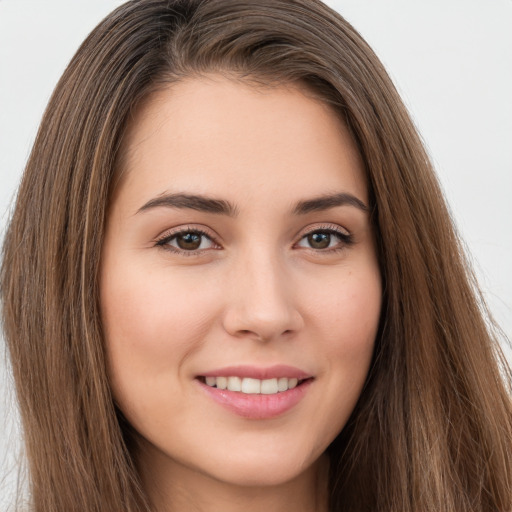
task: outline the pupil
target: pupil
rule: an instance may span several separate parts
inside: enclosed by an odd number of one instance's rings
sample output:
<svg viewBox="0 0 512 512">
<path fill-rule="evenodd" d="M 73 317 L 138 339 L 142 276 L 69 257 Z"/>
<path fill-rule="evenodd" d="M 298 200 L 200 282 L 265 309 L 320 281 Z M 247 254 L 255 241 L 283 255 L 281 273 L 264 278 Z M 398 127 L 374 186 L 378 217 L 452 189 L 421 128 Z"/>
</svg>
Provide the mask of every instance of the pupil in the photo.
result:
<svg viewBox="0 0 512 512">
<path fill-rule="evenodd" d="M 310 246 L 316 249 L 321 249 L 329 247 L 330 243 L 330 239 L 331 235 L 327 233 L 318 232 L 308 235 L 308 241 L 310 244 Z"/>
<path fill-rule="evenodd" d="M 178 246 L 182 249 L 189 250 L 194 250 L 199 248 L 201 244 L 201 235 L 196 233 L 186 233 L 177 237 L 177 242 Z"/>
</svg>

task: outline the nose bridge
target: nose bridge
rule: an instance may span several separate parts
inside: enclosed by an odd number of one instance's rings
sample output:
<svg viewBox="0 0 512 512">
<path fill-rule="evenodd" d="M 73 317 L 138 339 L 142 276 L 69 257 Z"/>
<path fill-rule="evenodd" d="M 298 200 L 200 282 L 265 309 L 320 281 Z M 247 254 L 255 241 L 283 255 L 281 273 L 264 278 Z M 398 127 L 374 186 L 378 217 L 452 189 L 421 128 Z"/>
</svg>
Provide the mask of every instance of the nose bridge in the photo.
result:
<svg viewBox="0 0 512 512">
<path fill-rule="evenodd" d="M 232 268 L 230 279 L 230 291 L 225 319 L 225 326 L 227 331 L 234 335 L 252 336 L 264 340 L 269 340 L 282 334 L 297 330 L 301 324 L 301 318 L 295 304 L 292 285 L 287 267 L 275 250 L 260 244 L 247 249 L 240 254 Z"/>
</svg>

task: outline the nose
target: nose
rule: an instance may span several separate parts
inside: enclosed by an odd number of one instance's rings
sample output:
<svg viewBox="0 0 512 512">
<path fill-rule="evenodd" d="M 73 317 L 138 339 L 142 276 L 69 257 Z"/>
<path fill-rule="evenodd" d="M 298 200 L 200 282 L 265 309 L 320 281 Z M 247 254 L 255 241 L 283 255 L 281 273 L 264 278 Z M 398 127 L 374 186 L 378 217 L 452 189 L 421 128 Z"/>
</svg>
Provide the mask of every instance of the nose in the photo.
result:
<svg viewBox="0 0 512 512">
<path fill-rule="evenodd" d="M 269 341 L 283 337 L 287 337 L 303 328 L 303 318 L 297 306 L 297 299 L 292 281 L 284 265 L 277 256 L 268 254 L 264 251 L 258 251 L 249 257 L 240 259 L 230 275 L 223 319 L 224 329 L 231 335 L 238 338 L 245 338 L 263 341 Z"/>
</svg>

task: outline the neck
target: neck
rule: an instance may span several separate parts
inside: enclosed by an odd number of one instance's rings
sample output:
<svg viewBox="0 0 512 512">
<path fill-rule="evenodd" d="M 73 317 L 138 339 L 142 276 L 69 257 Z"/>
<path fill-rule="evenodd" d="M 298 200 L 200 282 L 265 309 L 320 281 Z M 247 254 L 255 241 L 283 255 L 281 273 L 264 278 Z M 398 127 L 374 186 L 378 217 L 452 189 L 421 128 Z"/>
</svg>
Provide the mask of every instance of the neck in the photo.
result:
<svg viewBox="0 0 512 512">
<path fill-rule="evenodd" d="M 316 461 L 313 465 L 290 480 L 273 485 L 241 485 L 237 483 L 223 481 L 172 460 L 162 453 L 151 453 L 155 448 L 144 449 L 144 456 L 139 452 L 137 459 L 143 485 L 156 512 L 225 512 L 259 512 L 263 509 L 267 512 L 287 512 L 291 510 L 295 512 L 328 512 L 328 460 L 326 454 Z"/>
</svg>

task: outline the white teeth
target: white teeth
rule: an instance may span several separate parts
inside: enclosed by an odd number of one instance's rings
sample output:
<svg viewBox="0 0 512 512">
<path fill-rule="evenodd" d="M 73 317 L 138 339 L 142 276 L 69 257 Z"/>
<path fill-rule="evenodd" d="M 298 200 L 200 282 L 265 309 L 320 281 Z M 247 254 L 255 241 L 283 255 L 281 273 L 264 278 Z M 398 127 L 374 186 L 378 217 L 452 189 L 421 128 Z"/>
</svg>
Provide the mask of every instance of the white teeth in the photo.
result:
<svg viewBox="0 0 512 512">
<path fill-rule="evenodd" d="M 288 379 L 284 377 L 283 378 L 279 378 L 277 383 L 278 385 L 278 391 L 283 392 L 281 391 L 286 391 L 288 388 Z"/>
<path fill-rule="evenodd" d="M 241 391 L 242 389 L 242 382 L 241 378 L 237 377 L 228 377 L 227 380 L 227 389 L 231 391 Z"/>
<path fill-rule="evenodd" d="M 208 386 L 220 389 L 245 393 L 246 394 L 265 394 L 269 395 L 295 388 L 299 382 L 297 378 L 289 378 L 283 377 L 278 379 L 276 378 L 262 380 L 251 378 L 241 378 L 236 376 L 222 377 L 206 377 L 205 382 Z"/>
<path fill-rule="evenodd" d="M 206 377 L 206 384 L 209 386 L 215 386 L 216 384 L 216 380 L 218 380 L 214 377 Z"/>
<path fill-rule="evenodd" d="M 243 393 L 252 394 L 259 394 L 261 391 L 261 387 L 262 381 L 258 380 L 259 379 L 248 378 L 244 378 L 243 380 L 242 378 L 241 390 Z"/>
<path fill-rule="evenodd" d="M 261 381 L 261 393 L 264 394 L 276 394 L 278 391 L 278 382 L 276 378 L 272 378 L 274 379 L 268 379 Z"/>
<path fill-rule="evenodd" d="M 218 377 L 216 378 L 214 377 L 216 381 L 216 387 L 220 389 L 226 389 L 227 387 L 227 378 L 225 377 Z M 206 383 L 209 385 L 211 384 Z"/>
</svg>

